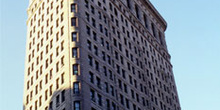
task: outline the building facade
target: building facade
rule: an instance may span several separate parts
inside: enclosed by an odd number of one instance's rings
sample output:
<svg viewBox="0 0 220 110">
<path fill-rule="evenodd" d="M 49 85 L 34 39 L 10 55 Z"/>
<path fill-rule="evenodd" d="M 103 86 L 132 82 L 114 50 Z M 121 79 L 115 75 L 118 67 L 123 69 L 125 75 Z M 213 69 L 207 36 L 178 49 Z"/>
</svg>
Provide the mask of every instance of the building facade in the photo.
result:
<svg viewBox="0 0 220 110">
<path fill-rule="evenodd" d="M 172 66 L 170 62 L 170 56 L 167 50 L 164 31 L 165 32 L 167 25 L 165 21 L 153 6 L 149 0 L 30 0 L 28 9 L 26 54 L 23 105 L 24 110 L 181 110 L 176 87 L 172 70 Z"/>
</svg>

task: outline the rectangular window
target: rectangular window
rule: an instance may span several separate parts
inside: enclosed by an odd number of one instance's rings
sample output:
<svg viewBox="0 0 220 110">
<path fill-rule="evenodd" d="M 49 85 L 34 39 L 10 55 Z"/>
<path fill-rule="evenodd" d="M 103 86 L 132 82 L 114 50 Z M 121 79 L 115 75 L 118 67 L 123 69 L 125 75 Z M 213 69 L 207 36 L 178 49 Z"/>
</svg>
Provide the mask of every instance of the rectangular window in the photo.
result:
<svg viewBox="0 0 220 110">
<path fill-rule="evenodd" d="M 107 110 L 110 110 L 110 103 L 109 99 L 106 99 L 106 104 Z"/>
<path fill-rule="evenodd" d="M 56 89 L 60 88 L 59 87 L 59 77 L 56 81 Z"/>
<path fill-rule="evenodd" d="M 86 19 L 89 23 L 90 21 L 90 15 L 86 12 L 85 11 Z"/>
<path fill-rule="evenodd" d="M 71 19 L 71 25 L 73 26 L 77 26 L 77 19 L 78 18 L 74 17 L 72 18 Z"/>
<path fill-rule="evenodd" d="M 61 102 L 64 102 L 65 100 L 65 91 L 64 89 L 61 93 Z"/>
<path fill-rule="evenodd" d="M 73 75 L 79 75 L 79 71 L 78 70 L 79 66 L 78 68 L 78 64 L 74 64 L 73 67 Z"/>
<path fill-rule="evenodd" d="M 72 57 L 74 58 L 78 58 L 78 49 L 76 48 L 72 48 Z"/>
<path fill-rule="evenodd" d="M 89 79 L 91 83 L 94 83 L 94 76 L 92 72 L 89 72 Z"/>
<path fill-rule="evenodd" d="M 90 29 L 89 25 L 88 27 L 87 25 L 86 30 L 87 34 L 90 35 L 91 34 Z"/>
<path fill-rule="evenodd" d="M 136 4 L 135 6 L 136 16 L 139 20 L 140 19 L 139 10 L 140 12 L 138 5 Z"/>
<path fill-rule="evenodd" d="M 60 104 L 60 96 L 58 94 L 56 97 L 56 106 L 57 108 Z"/>
<path fill-rule="evenodd" d="M 102 97 L 99 93 L 98 95 L 98 103 L 101 107 L 102 105 Z"/>
<path fill-rule="evenodd" d="M 87 42 L 87 46 L 89 50 L 93 49 L 91 47 L 91 43 L 88 39 Z"/>
<path fill-rule="evenodd" d="M 96 22 L 94 18 L 92 18 L 92 23 L 93 27 L 96 27 Z"/>
<path fill-rule="evenodd" d="M 79 82 L 74 82 L 73 87 L 74 85 L 73 92 L 75 94 L 79 94 Z"/>
<path fill-rule="evenodd" d="M 96 83 L 98 84 L 96 84 L 98 88 L 102 89 L 101 88 L 101 81 L 99 77 L 96 77 Z"/>
<path fill-rule="evenodd" d="M 77 5 L 75 4 L 71 4 L 71 12 L 76 12 L 77 9 Z"/>
<path fill-rule="evenodd" d="M 94 46 L 94 51 L 95 55 L 99 56 L 98 55 L 98 47 L 96 46 Z"/>
<path fill-rule="evenodd" d="M 148 21 L 147 16 L 148 15 L 144 14 L 144 19 L 145 27 L 148 28 Z"/>
<path fill-rule="evenodd" d="M 98 72 L 99 70 L 99 62 L 95 61 L 95 68 Z"/>
<path fill-rule="evenodd" d="M 74 110 L 80 110 L 80 101 L 74 101 Z"/>
<path fill-rule="evenodd" d="M 90 99 L 95 102 L 95 91 L 91 89 L 90 90 Z"/>
<path fill-rule="evenodd" d="M 103 32 L 103 28 L 102 24 L 99 24 L 100 33 L 101 32 Z"/>
<path fill-rule="evenodd" d="M 88 56 L 88 61 L 90 66 L 93 66 L 93 58 L 90 56 Z"/>
<path fill-rule="evenodd" d="M 106 81 L 105 84 L 105 90 L 107 94 L 109 91 L 108 87 L 108 83 Z"/>
<path fill-rule="evenodd" d="M 95 9 L 92 5 L 91 7 L 91 11 L 94 15 L 95 13 Z"/>
<path fill-rule="evenodd" d="M 77 41 L 78 36 L 77 32 L 72 32 L 72 41 Z"/>
</svg>

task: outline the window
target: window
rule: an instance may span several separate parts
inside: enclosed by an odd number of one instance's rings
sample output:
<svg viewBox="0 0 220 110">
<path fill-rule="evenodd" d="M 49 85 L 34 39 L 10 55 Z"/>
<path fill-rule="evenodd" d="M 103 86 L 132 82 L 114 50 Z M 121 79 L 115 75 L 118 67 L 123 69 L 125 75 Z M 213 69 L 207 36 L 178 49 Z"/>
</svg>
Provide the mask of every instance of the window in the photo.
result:
<svg viewBox="0 0 220 110">
<path fill-rule="evenodd" d="M 76 6 L 78 5 L 75 4 L 71 4 L 71 12 L 76 12 L 77 8 Z"/>
<path fill-rule="evenodd" d="M 91 89 L 90 90 L 90 99 L 95 102 L 95 91 Z"/>
<path fill-rule="evenodd" d="M 64 79 L 64 73 L 62 73 L 61 76 L 61 84 L 63 84 L 65 80 Z"/>
<path fill-rule="evenodd" d="M 51 101 L 49 105 L 49 110 L 53 110 L 53 102 Z"/>
<path fill-rule="evenodd" d="M 43 105 L 42 104 L 42 96 L 40 96 L 39 99 L 39 106 Z"/>
<path fill-rule="evenodd" d="M 56 106 L 57 108 L 60 104 L 60 96 L 58 94 L 56 97 Z"/>
<path fill-rule="evenodd" d="M 127 5 L 130 10 L 131 8 L 131 4 L 130 0 L 127 0 Z"/>
<path fill-rule="evenodd" d="M 102 105 L 102 97 L 99 93 L 98 95 L 98 103 L 101 107 Z"/>
<path fill-rule="evenodd" d="M 102 53 L 102 58 L 105 62 L 106 59 L 105 56 L 105 52 L 103 50 Z"/>
<path fill-rule="evenodd" d="M 108 84 L 109 83 L 105 82 L 105 91 L 107 94 L 109 90 L 108 89 Z"/>
<path fill-rule="evenodd" d="M 60 88 L 59 87 L 59 79 L 60 78 L 56 79 L 56 89 Z"/>
<path fill-rule="evenodd" d="M 96 46 L 94 46 L 94 51 L 95 55 L 99 56 L 98 55 L 98 47 Z"/>
<path fill-rule="evenodd" d="M 85 13 L 87 21 L 90 22 L 90 16 L 87 12 Z"/>
<path fill-rule="evenodd" d="M 90 35 L 91 34 L 90 29 L 89 25 L 88 27 L 87 25 L 86 30 L 87 34 Z"/>
<path fill-rule="evenodd" d="M 99 77 L 96 77 L 96 82 L 97 80 L 96 84 L 97 82 L 97 87 L 101 89 L 101 81 Z"/>
<path fill-rule="evenodd" d="M 93 31 L 93 38 L 96 42 L 97 40 L 97 36 L 96 32 Z"/>
<path fill-rule="evenodd" d="M 110 92 L 113 97 L 114 95 L 114 87 L 112 86 L 110 86 Z"/>
<path fill-rule="evenodd" d="M 130 107 L 129 104 L 129 100 L 127 98 L 126 101 L 126 106 L 129 110 Z"/>
<path fill-rule="evenodd" d="M 103 32 L 103 28 L 102 24 L 99 24 L 100 33 L 101 32 Z"/>
<path fill-rule="evenodd" d="M 73 67 L 73 75 L 79 75 L 78 66 L 78 64 L 74 64 Z"/>
<path fill-rule="evenodd" d="M 92 5 L 91 7 L 91 11 L 94 15 L 95 13 L 95 9 Z"/>
<path fill-rule="evenodd" d="M 124 104 L 124 98 L 122 94 L 120 94 L 120 101 L 123 106 Z"/>
<path fill-rule="evenodd" d="M 72 32 L 72 41 L 77 41 L 77 32 Z"/>
<path fill-rule="evenodd" d="M 64 33 L 64 27 L 61 27 L 61 37 Z"/>
<path fill-rule="evenodd" d="M 87 42 L 87 46 L 89 50 L 93 49 L 91 47 L 91 43 L 88 39 Z"/>
<path fill-rule="evenodd" d="M 71 19 L 71 25 L 73 26 L 77 26 L 77 19 L 78 18 L 74 17 L 72 18 Z"/>
<path fill-rule="evenodd" d="M 87 7 L 88 9 L 89 4 L 88 0 L 85 0 L 85 7 Z"/>
<path fill-rule="evenodd" d="M 155 27 L 153 23 L 151 23 L 151 26 L 154 37 L 156 37 Z"/>
<path fill-rule="evenodd" d="M 98 72 L 99 70 L 99 64 L 96 60 L 95 62 L 95 68 Z"/>
<path fill-rule="evenodd" d="M 94 18 L 92 18 L 92 26 L 95 27 L 96 27 L 96 22 Z"/>
<path fill-rule="evenodd" d="M 72 56 L 73 58 L 77 58 L 78 56 L 78 49 L 76 48 L 72 48 Z"/>
<path fill-rule="evenodd" d="M 65 91 L 64 89 L 61 93 L 61 102 L 64 102 L 65 100 Z"/>
<path fill-rule="evenodd" d="M 88 61 L 90 66 L 93 66 L 93 58 L 90 56 L 88 56 Z"/>
<path fill-rule="evenodd" d="M 107 110 L 110 110 L 110 103 L 109 99 L 106 99 L 106 104 Z"/>
<path fill-rule="evenodd" d="M 89 72 L 89 79 L 91 83 L 94 83 L 94 76 L 92 72 Z"/>
<path fill-rule="evenodd" d="M 148 15 L 144 14 L 144 19 L 145 27 L 148 28 L 148 21 L 147 16 Z"/>
<path fill-rule="evenodd" d="M 136 16 L 139 20 L 140 19 L 139 10 L 140 12 L 138 5 L 136 4 L 135 6 Z"/>
<path fill-rule="evenodd" d="M 80 101 L 74 101 L 74 110 L 80 110 Z"/>
<path fill-rule="evenodd" d="M 74 82 L 73 87 L 74 85 L 73 92 L 75 94 L 79 94 L 79 82 Z"/>
</svg>

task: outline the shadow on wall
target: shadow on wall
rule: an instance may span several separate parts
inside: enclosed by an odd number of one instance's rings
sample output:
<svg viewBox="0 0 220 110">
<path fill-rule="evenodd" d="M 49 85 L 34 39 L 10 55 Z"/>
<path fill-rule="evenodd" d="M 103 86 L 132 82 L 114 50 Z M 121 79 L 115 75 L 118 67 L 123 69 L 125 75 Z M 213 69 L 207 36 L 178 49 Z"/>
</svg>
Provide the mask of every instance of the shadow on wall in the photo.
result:
<svg viewBox="0 0 220 110">
<path fill-rule="evenodd" d="M 41 92 L 44 93 L 40 95 L 42 96 L 37 96 L 37 97 L 35 100 L 36 95 L 34 95 L 32 100 L 28 103 L 32 103 L 31 106 L 25 107 L 27 106 L 23 105 L 23 110 L 73 110 L 71 109 L 72 103 L 71 103 L 72 101 L 71 96 L 69 92 L 71 92 L 71 89 L 65 89 L 52 92 L 53 91 L 47 91 L 50 89 L 46 89 L 46 90 Z M 80 103 L 78 100 L 78 104 L 74 102 L 74 105 L 80 105 Z"/>
</svg>

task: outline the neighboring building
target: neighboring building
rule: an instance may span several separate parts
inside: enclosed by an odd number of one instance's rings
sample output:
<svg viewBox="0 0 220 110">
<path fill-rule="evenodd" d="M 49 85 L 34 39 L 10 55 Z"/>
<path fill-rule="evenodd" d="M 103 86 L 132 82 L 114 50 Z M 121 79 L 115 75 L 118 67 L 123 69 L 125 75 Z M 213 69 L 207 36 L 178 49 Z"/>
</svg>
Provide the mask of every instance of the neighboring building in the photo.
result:
<svg viewBox="0 0 220 110">
<path fill-rule="evenodd" d="M 181 110 L 176 87 L 172 70 L 172 66 L 170 62 L 170 56 L 167 49 L 164 32 L 167 26 L 165 21 L 152 5 L 149 0 L 30 0 L 28 11 L 27 30 L 27 39 L 25 69 L 24 94 L 23 102 L 24 110 Z"/>
</svg>

